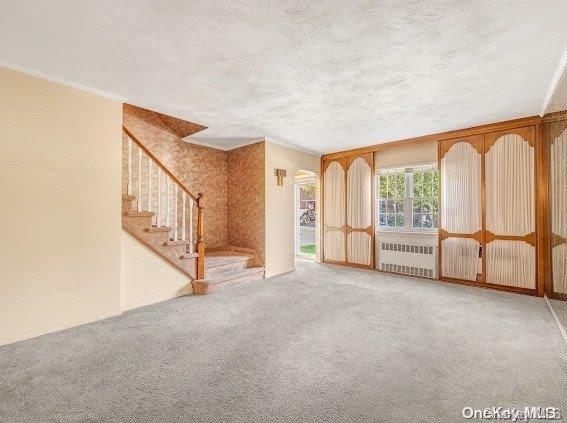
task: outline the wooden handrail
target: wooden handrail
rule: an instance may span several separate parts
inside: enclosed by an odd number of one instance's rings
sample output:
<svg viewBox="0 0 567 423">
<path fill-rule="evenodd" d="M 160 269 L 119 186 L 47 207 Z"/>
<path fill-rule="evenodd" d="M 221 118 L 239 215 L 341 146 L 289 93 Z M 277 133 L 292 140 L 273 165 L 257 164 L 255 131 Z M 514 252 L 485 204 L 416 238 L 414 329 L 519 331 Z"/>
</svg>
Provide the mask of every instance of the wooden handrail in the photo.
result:
<svg viewBox="0 0 567 423">
<path fill-rule="evenodd" d="M 205 271 L 204 267 L 205 261 L 204 225 L 204 194 L 200 193 L 196 196 L 191 193 L 144 145 L 123 125 L 123 130 L 128 137 L 154 162 L 161 168 L 164 173 L 168 176 L 189 196 L 195 201 L 197 208 L 197 239 L 196 248 L 198 255 L 196 265 L 196 279 L 204 279 L 205 275 Z M 188 224 L 192 225 L 192 221 Z"/>
<path fill-rule="evenodd" d="M 123 125 L 123 130 L 126 134 L 137 146 L 143 150 L 145 154 L 151 158 L 162 170 L 167 175 L 188 195 L 192 198 L 198 203 L 198 197 L 194 195 L 173 175 L 143 144 Z"/>
</svg>

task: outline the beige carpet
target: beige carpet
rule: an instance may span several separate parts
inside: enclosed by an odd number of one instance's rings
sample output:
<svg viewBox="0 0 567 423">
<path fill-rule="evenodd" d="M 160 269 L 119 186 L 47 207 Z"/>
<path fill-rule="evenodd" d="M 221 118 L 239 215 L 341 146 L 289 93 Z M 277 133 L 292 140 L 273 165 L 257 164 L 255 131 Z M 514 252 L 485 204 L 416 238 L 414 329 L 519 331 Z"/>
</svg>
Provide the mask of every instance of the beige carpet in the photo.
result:
<svg viewBox="0 0 567 423">
<path fill-rule="evenodd" d="M 0 422 L 329 422 L 460 422 L 463 407 L 523 406 L 555 406 L 567 413 L 567 349 L 543 299 L 312 263 L 303 261 L 296 272 L 207 296 L 189 296 L 138 309 L 110 319 L 0 348 Z"/>
</svg>

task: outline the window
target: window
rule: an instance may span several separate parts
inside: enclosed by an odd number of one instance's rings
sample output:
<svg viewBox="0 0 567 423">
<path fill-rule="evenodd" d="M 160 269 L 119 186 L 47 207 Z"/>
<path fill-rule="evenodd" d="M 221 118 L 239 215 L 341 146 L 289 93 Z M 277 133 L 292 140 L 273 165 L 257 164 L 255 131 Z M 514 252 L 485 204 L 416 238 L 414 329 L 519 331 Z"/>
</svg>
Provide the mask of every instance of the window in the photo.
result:
<svg viewBox="0 0 567 423">
<path fill-rule="evenodd" d="M 378 172 L 377 177 L 377 216 L 378 228 L 419 229 L 434 229 L 438 228 L 439 204 L 439 175 L 436 165 L 425 165 L 405 168 L 386 169 Z"/>
</svg>

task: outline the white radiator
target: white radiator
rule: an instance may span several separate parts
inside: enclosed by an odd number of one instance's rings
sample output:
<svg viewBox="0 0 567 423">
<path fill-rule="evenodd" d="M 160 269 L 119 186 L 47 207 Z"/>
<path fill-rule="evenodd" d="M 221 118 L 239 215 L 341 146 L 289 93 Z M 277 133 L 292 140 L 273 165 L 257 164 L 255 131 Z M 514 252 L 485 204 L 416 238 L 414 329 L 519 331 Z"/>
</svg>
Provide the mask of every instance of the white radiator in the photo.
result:
<svg viewBox="0 0 567 423">
<path fill-rule="evenodd" d="M 438 274 L 437 267 L 437 259 L 438 247 L 434 245 L 419 245 L 403 242 L 378 241 L 378 269 L 384 271 L 436 279 Z"/>
</svg>

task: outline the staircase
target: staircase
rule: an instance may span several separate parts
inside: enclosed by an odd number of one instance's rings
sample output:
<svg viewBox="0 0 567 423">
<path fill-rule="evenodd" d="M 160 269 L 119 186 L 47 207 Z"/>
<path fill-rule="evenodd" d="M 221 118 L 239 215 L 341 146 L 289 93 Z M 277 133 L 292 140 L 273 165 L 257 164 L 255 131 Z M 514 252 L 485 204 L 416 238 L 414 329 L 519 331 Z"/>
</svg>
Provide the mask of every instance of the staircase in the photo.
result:
<svg viewBox="0 0 567 423">
<path fill-rule="evenodd" d="M 264 269 L 257 253 L 250 249 L 228 246 L 221 249 L 206 252 L 204 242 L 204 217 L 203 194 L 193 195 L 129 132 L 127 128 L 123 126 L 123 162 L 126 168 L 123 172 L 125 181 L 122 199 L 122 227 L 136 239 L 188 277 L 191 280 L 194 294 L 206 294 L 214 291 L 264 278 Z"/>
</svg>

